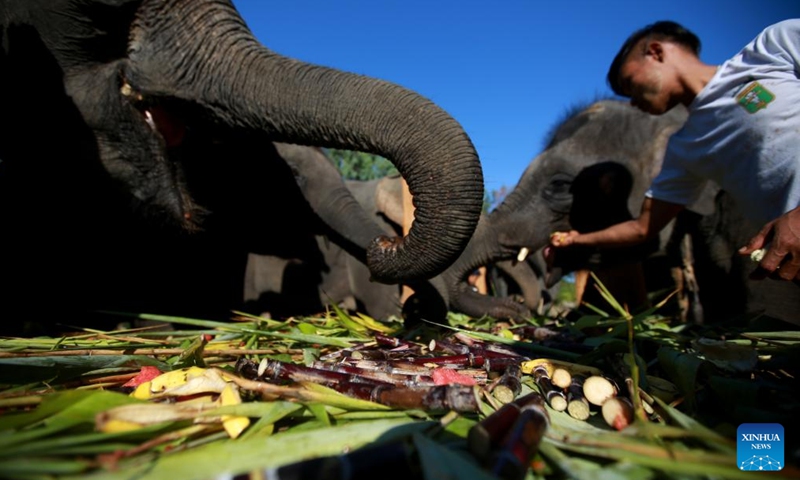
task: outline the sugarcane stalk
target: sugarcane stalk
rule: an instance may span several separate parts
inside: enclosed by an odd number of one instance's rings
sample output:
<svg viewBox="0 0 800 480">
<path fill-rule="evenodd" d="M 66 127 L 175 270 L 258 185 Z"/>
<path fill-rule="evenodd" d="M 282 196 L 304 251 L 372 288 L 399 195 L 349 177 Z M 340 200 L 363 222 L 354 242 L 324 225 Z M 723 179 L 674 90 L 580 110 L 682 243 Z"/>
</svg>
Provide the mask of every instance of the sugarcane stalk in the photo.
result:
<svg viewBox="0 0 800 480">
<path fill-rule="evenodd" d="M 518 396 L 521 391 L 522 386 L 521 381 L 521 369 L 519 364 L 515 363 L 508 366 L 502 376 L 498 378 L 498 379 L 491 391 L 492 395 L 498 400 L 504 404 L 512 401 Z"/>
<path fill-rule="evenodd" d="M 378 345 L 391 347 L 399 350 L 401 348 L 406 352 L 412 351 L 417 352 L 421 351 L 423 347 L 416 343 L 404 340 L 377 332 L 373 335 Z"/>
<path fill-rule="evenodd" d="M 567 407 L 567 411 L 570 416 L 579 420 L 585 420 L 589 418 L 590 414 L 590 406 L 583 393 L 583 385 L 585 377 L 581 375 L 574 375 L 568 388 L 567 399 L 568 403 Z"/>
<path fill-rule="evenodd" d="M 434 379 L 429 375 L 415 374 L 405 374 L 389 373 L 372 369 L 365 369 L 354 366 L 341 363 L 330 364 L 326 362 L 316 361 L 311 364 L 311 367 L 321 370 L 325 370 L 352 375 L 357 375 L 361 377 L 402 386 L 431 386 L 435 385 Z"/>
<path fill-rule="evenodd" d="M 600 407 L 608 398 L 615 397 L 617 394 L 618 390 L 612 381 L 605 377 L 600 375 L 591 375 L 584 380 L 583 385 L 583 396 L 592 404 Z"/>
<path fill-rule="evenodd" d="M 492 456 L 491 467 L 492 473 L 500 478 L 508 480 L 521 480 L 525 478 L 531 462 L 537 451 L 549 423 L 549 417 L 542 405 L 530 404 L 522 409 L 508 432 L 504 438 L 500 447 Z"/>
<path fill-rule="evenodd" d="M 502 372 L 510 365 L 520 363 L 520 357 L 503 357 L 489 358 L 481 356 L 476 356 L 471 354 L 434 357 L 410 357 L 392 360 L 355 360 L 347 359 L 342 362 L 365 369 L 382 370 L 388 373 L 395 373 L 408 374 L 417 373 L 424 374 L 429 371 L 429 365 L 452 367 L 476 367 L 485 371 L 495 371 Z"/>
<path fill-rule="evenodd" d="M 464 345 L 468 347 L 470 352 L 474 354 L 492 357 L 495 356 L 510 357 L 523 357 L 522 355 L 501 345 L 494 344 L 473 338 L 464 333 L 459 332 L 453 335 L 453 337 Z"/>
<path fill-rule="evenodd" d="M 477 423 L 469 430 L 467 439 L 470 452 L 478 459 L 482 461 L 488 460 L 490 452 L 500 445 L 505 435 L 514 423 L 523 407 L 533 404 L 544 405 L 544 400 L 540 393 L 532 392 L 504 405 L 481 421 Z"/>
<path fill-rule="evenodd" d="M 516 333 L 521 337 L 530 340 L 541 341 L 551 339 L 560 335 L 560 333 L 548 327 L 541 327 L 530 325 L 526 325 L 514 329 L 514 333 Z"/>
<path fill-rule="evenodd" d="M 601 408 L 602 415 L 607 424 L 617 430 L 622 430 L 632 423 L 634 418 L 634 411 L 633 406 L 628 398 L 615 396 L 606 399 Z"/>
<path fill-rule="evenodd" d="M 572 376 L 569 371 L 563 368 L 558 367 L 553 370 L 553 372 L 551 375 L 551 380 L 554 385 L 560 388 L 564 389 L 568 389 L 572 381 Z"/>
<path fill-rule="evenodd" d="M 453 355 L 434 357 L 418 357 L 404 358 L 403 361 L 404 362 L 416 365 L 426 365 L 430 364 L 459 366 L 478 367 L 483 367 L 485 360 L 485 356 L 477 356 L 469 353 L 462 355 Z"/>
<path fill-rule="evenodd" d="M 455 343 L 442 339 L 437 340 L 435 339 L 429 343 L 429 350 L 432 352 L 441 352 L 453 355 L 464 355 L 470 352 L 469 346 Z"/>
<path fill-rule="evenodd" d="M 403 361 L 381 360 L 364 360 L 346 359 L 343 363 L 367 370 L 376 370 L 388 373 L 409 375 L 418 374 L 429 374 L 430 370 L 427 366 L 413 364 Z"/>
<path fill-rule="evenodd" d="M 479 412 L 479 387 L 454 384 L 430 387 L 409 387 L 377 386 L 373 395 L 373 401 L 393 408 L 420 409 L 431 412 L 439 412 L 451 410 L 459 412 Z"/>
<path fill-rule="evenodd" d="M 635 388 L 634 383 L 632 378 L 628 377 L 625 380 L 629 395 L 633 398 L 633 394 L 634 395 L 638 393 L 641 403 L 642 408 L 647 415 L 655 415 L 654 405 L 655 401 L 646 391 L 641 388 Z"/>
<path fill-rule="evenodd" d="M 564 411 L 567 407 L 567 398 L 563 391 L 553 385 L 545 367 L 541 366 L 538 366 L 534 368 L 532 373 L 535 381 L 545 397 L 549 406 L 557 411 Z"/>
<path fill-rule="evenodd" d="M 352 347 L 336 350 L 320 357 L 320 359 L 326 361 L 352 357 L 358 353 L 357 358 L 363 358 L 360 352 L 367 350 L 373 350 L 376 355 L 381 355 L 381 358 L 385 358 L 386 352 L 381 350 L 374 349 L 376 343 L 368 342 L 370 343 L 363 343 Z"/>
<path fill-rule="evenodd" d="M 253 375 L 253 366 L 241 362 L 236 365 L 240 367 L 237 371 L 246 378 L 262 380 L 289 380 L 295 382 L 311 382 L 331 386 L 341 382 L 354 383 L 362 383 L 372 385 L 390 385 L 391 382 L 384 381 L 352 374 L 314 368 L 273 360 L 266 360 L 254 370 L 257 375 Z"/>
</svg>

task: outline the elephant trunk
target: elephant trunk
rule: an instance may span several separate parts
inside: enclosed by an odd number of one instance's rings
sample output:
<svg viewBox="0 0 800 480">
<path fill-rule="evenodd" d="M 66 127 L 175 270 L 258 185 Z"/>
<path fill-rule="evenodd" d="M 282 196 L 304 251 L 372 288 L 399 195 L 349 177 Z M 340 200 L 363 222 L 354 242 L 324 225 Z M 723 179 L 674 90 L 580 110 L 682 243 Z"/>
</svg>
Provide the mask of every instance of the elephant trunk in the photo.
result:
<svg viewBox="0 0 800 480">
<path fill-rule="evenodd" d="M 462 127 L 442 109 L 416 93 L 388 82 L 308 64 L 278 55 L 259 44 L 229 1 L 193 2 L 176 0 L 171 2 L 144 2 L 137 13 L 130 48 L 131 71 L 125 73 L 128 81 L 147 95 L 179 97 L 196 105 L 214 121 L 237 128 L 263 132 L 275 141 L 347 149 L 380 155 L 392 161 L 409 186 L 415 208 L 415 220 L 406 237 L 401 239 L 376 238 L 366 254 L 373 279 L 387 283 L 426 278 L 439 274 L 459 256 L 474 231 L 481 211 L 483 198 L 483 176 L 477 153 Z M 208 32 L 201 40 L 193 34 L 198 31 Z"/>
<path fill-rule="evenodd" d="M 465 250 L 455 263 L 442 276 L 447 288 L 447 297 L 451 309 L 476 317 L 487 315 L 497 318 L 505 318 L 522 319 L 530 316 L 530 312 L 526 307 L 511 299 L 479 294 L 473 290 L 467 282 L 467 276 L 477 268 L 486 265 L 510 258 L 514 254 L 503 247 L 502 240 L 497 234 L 499 227 L 495 219 L 498 216 L 493 213 L 481 217 L 474 235 Z"/>
</svg>

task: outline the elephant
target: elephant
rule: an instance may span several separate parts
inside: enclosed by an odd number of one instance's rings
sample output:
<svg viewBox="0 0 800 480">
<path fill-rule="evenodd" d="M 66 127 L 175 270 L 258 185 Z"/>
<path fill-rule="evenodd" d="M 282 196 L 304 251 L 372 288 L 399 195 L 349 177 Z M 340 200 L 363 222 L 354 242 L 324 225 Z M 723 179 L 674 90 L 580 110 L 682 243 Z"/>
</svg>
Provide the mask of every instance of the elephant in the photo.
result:
<svg viewBox="0 0 800 480">
<path fill-rule="evenodd" d="M 0 223 L 6 233 L 0 267 L 5 286 L 0 309 L 16 316 L 26 315 L 34 305 L 58 312 L 127 308 L 209 312 L 210 298 L 239 295 L 240 272 L 252 247 L 237 234 L 255 228 L 294 229 L 294 213 L 271 207 L 263 220 L 248 200 L 266 203 L 255 176 L 274 175 L 273 184 L 293 183 L 290 165 L 282 164 L 272 142 L 365 151 L 389 158 L 408 183 L 417 211 L 412 228 L 404 238 L 390 238 L 374 223 L 340 232 L 343 206 L 357 204 L 346 196 L 313 206 L 302 184 L 294 199 L 272 198 L 273 205 L 295 201 L 312 210 L 368 264 L 372 279 L 386 283 L 424 280 L 440 273 L 456 260 L 476 228 L 484 197 L 481 162 L 467 133 L 450 114 L 416 92 L 390 82 L 286 58 L 258 43 L 230 0 L 4 0 L 0 5 L 0 108 L 9 120 L 0 141 Z M 293 241 L 272 232 L 263 250 L 293 249 Z M 249 145 L 259 154 L 242 150 L 238 145 Z"/>
<path fill-rule="evenodd" d="M 684 122 L 687 114 L 683 107 L 678 107 L 661 116 L 646 114 L 619 100 L 601 98 L 587 106 L 576 107 L 553 129 L 544 149 L 529 165 L 514 188 L 497 208 L 481 217 L 475 232 L 463 253 L 445 272 L 430 281 L 449 308 L 476 317 L 487 315 L 497 318 L 525 319 L 530 317 L 533 301 L 521 303 L 511 298 L 477 294 L 466 284 L 466 276 L 478 266 L 506 262 L 526 264 L 526 251 L 539 254 L 548 243 L 551 232 L 572 228 L 583 229 L 599 228 L 598 221 L 609 224 L 629 218 L 640 206 L 649 183 L 658 171 L 667 140 Z M 564 273 L 589 263 L 594 256 L 585 251 L 571 260 L 566 258 L 560 267 Z M 633 252 L 624 252 L 618 257 L 643 259 L 660 249 L 659 245 L 650 243 Z M 543 278 L 532 269 L 526 276 L 529 282 L 544 282 L 543 286 L 533 287 L 532 292 L 545 291 L 553 286 L 554 278 Z M 603 262 L 612 263 L 616 260 L 605 255 Z M 424 304 L 429 298 L 423 297 L 416 301 Z M 543 264 L 540 256 L 534 263 Z"/>
<path fill-rule="evenodd" d="M 244 310 L 254 314 L 268 313 L 272 317 L 279 318 L 320 313 L 330 303 L 337 304 L 350 310 L 357 310 L 382 321 L 401 317 L 401 285 L 376 283 L 370 279 L 370 273 L 364 261 L 341 247 L 335 238 L 320 234 L 305 252 L 295 252 L 295 256 L 266 255 L 251 253 L 248 258 L 245 276 Z M 396 175 L 368 181 L 348 180 L 343 182 L 361 206 L 388 235 L 401 235 L 403 222 L 402 179 Z M 284 152 L 288 158 L 312 155 L 307 147 L 292 146 L 292 152 Z"/>
<path fill-rule="evenodd" d="M 267 312 L 274 317 L 286 317 L 294 315 L 313 314 L 323 311 L 326 305 L 331 303 L 367 314 L 382 321 L 404 316 L 401 285 L 387 285 L 370 281 L 368 270 L 362 261 L 342 249 L 335 241 L 323 235 L 318 235 L 308 251 L 293 258 L 285 258 L 275 255 L 249 254 L 245 279 L 245 311 L 256 314 Z M 506 284 L 513 284 L 525 305 L 532 309 L 540 308 L 551 301 L 555 293 L 543 287 L 545 266 L 540 256 L 531 255 L 525 262 L 504 261 L 489 266 L 488 282 L 495 295 L 508 295 Z M 380 179 L 364 181 L 348 180 L 344 183 L 361 205 L 389 235 L 401 234 L 403 221 L 403 202 L 402 181 L 399 176 L 389 176 Z M 311 151 L 303 152 L 301 147 L 294 147 L 294 155 L 287 152 L 286 158 L 311 155 Z"/>
<path fill-rule="evenodd" d="M 548 291 L 564 273 L 581 269 L 594 270 L 644 261 L 644 292 L 678 288 L 681 281 L 692 282 L 676 311 L 684 320 L 698 323 L 723 321 L 755 315 L 800 324 L 800 287 L 793 283 L 774 280 L 749 280 L 748 275 L 755 268 L 750 260 L 735 253 L 759 229 L 746 221 L 729 195 L 712 182 L 708 183 L 699 200 L 685 210 L 661 232 L 657 240 L 634 248 L 599 251 L 577 249 L 559 250 L 549 270 L 543 268 L 542 252 L 552 232 L 570 229 L 593 231 L 630 218 L 639 211 L 646 189 L 659 170 L 669 136 L 681 127 L 687 115 L 685 108 L 679 106 L 660 116 L 647 114 L 620 100 L 606 99 L 575 109 L 554 129 L 545 149 L 529 165 L 515 188 L 493 212 L 482 216 L 474 236 L 458 260 L 441 275 L 433 279 L 438 293 L 445 297 L 450 309 L 474 316 L 523 319 L 529 317 L 541 291 Z M 505 265 L 511 263 L 523 268 L 518 275 L 518 285 L 526 286 L 523 303 L 511 298 L 477 295 L 466 283 L 465 278 L 476 266 L 488 264 Z M 622 288 L 613 293 L 623 296 L 638 287 L 631 277 Z M 526 258 L 518 253 L 523 247 L 532 254 Z"/>
<path fill-rule="evenodd" d="M 698 219 L 692 232 L 694 257 L 704 314 L 708 318 L 747 320 L 754 316 L 756 321 L 777 322 L 786 328 L 785 322 L 792 324 L 792 328 L 800 324 L 800 287 L 797 283 L 767 278 L 757 281 L 749 278 L 756 265 L 748 256 L 738 255 L 737 250 L 744 245 L 762 228 L 746 219 L 730 194 L 720 189 L 714 197 L 714 212 Z"/>
</svg>

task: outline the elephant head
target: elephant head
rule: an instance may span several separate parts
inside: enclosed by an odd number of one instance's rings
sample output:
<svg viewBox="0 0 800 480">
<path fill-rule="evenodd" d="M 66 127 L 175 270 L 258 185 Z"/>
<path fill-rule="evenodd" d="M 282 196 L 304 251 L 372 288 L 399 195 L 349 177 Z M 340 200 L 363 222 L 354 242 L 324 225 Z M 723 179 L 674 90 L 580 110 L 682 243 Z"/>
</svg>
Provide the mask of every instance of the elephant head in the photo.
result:
<svg viewBox="0 0 800 480">
<path fill-rule="evenodd" d="M 530 163 L 514 189 L 494 211 L 481 217 L 476 231 L 464 252 L 455 263 L 440 276 L 439 292 L 444 295 L 451 308 L 473 316 L 490 315 L 496 317 L 526 318 L 530 315 L 529 307 L 511 299 L 480 295 L 471 290 L 466 282 L 467 275 L 479 266 L 505 261 L 524 262 L 529 252 L 539 252 L 547 245 L 551 232 L 573 228 L 595 229 L 598 222 L 609 224 L 637 213 L 647 187 L 659 169 L 668 137 L 683 124 L 687 112 L 681 107 L 660 116 L 646 114 L 621 101 L 603 100 L 573 112 L 554 129 L 545 149 Z M 591 212 L 581 211 L 587 207 L 595 210 Z"/>
<path fill-rule="evenodd" d="M 298 188 L 316 215 L 325 218 L 333 218 L 334 224 L 320 225 L 323 227 L 292 238 L 290 248 L 251 252 L 248 256 L 245 274 L 244 296 L 245 310 L 258 314 L 268 311 L 272 317 L 283 318 L 298 315 L 319 313 L 330 303 L 345 305 L 382 320 L 400 314 L 400 286 L 370 281 L 370 273 L 365 264 L 363 240 L 372 240 L 374 226 L 381 235 L 402 235 L 403 211 L 401 178 L 397 175 L 366 181 L 350 180 L 344 181 L 329 159 L 318 149 L 304 146 L 276 143 L 275 147 L 280 156 L 292 169 Z M 293 207 L 292 214 L 299 223 L 314 222 L 314 216 Z"/>
<path fill-rule="evenodd" d="M 0 146 L 0 158 L 11 164 L 59 154 L 96 177 L 115 181 L 135 204 L 168 215 L 186 230 L 201 229 L 203 208 L 196 203 L 181 162 L 191 162 L 183 148 L 188 139 L 222 136 L 244 132 L 270 140 L 369 152 L 389 158 L 407 181 L 415 200 L 415 222 L 405 238 L 377 237 L 366 254 L 373 278 L 384 283 L 435 276 L 455 260 L 473 234 L 482 205 L 483 187 L 481 167 L 473 145 L 461 126 L 437 105 L 410 90 L 385 81 L 305 63 L 279 55 L 258 43 L 230 0 L 8 0 L 0 8 L 3 43 L 0 59 L 2 72 L 0 105 L 7 117 L 17 119 Z M 59 130 L 39 146 L 21 140 L 31 131 L 44 131 L 43 126 Z"/>
</svg>

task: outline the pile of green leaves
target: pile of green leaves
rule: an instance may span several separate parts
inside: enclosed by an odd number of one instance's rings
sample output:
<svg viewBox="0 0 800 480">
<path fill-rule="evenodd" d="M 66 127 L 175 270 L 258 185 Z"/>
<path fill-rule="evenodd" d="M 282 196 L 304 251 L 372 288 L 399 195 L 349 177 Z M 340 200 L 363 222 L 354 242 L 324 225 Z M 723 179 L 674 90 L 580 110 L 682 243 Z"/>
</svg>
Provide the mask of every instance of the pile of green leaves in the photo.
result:
<svg viewBox="0 0 800 480">
<path fill-rule="evenodd" d="M 771 420 L 786 425 L 799 405 L 793 376 L 797 369 L 798 335 L 795 331 L 753 332 L 676 324 L 653 309 L 632 316 L 608 297 L 611 313 L 598 310 L 574 323 L 546 317 L 532 318 L 529 324 L 569 330 L 582 336 L 582 344 L 593 347 L 589 353 L 561 352 L 514 336 L 517 325 L 450 314 L 448 325 L 423 325 L 410 332 L 400 323 L 381 323 L 361 314 L 352 315 L 335 308 L 323 315 L 278 321 L 238 314 L 234 322 L 223 322 L 145 315 L 138 318 L 170 324 L 171 330 L 133 329 L 104 332 L 94 330 L 59 338 L 0 339 L 0 478 L 208 479 L 227 474 L 263 478 L 265 471 L 306 461 L 341 461 L 356 452 L 367 451 L 374 461 L 362 465 L 370 476 L 386 475 L 379 460 L 389 446 L 402 444 L 411 478 L 495 478 L 469 454 L 466 439 L 470 428 L 501 406 L 487 394 L 475 414 L 391 409 L 383 405 L 353 399 L 324 388 L 311 389 L 305 399 L 263 399 L 256 395 L 243 395 L 244 403 L 201 413 L 204 417 L 243 416 L 252 420 L 243 434 L 233 440 L 221 427 L 199 429 L 192 419 L 167 420 L 128 432 L 98 432 L 96 419 L 113 408 L 138 403 L 122 385 L 147 365 L 166 371 L 192 366 L 211 367 L 232 371 L 232 364 L 241 357 L 307 364 L 327 354 L 372 341 L 375 331 L 422 343 L 457 330 L 486 342 L 498 342 L 532 358 L 557 354 L 577 363 L 602 366 L 602 359 L 617 353 L 634 353 L 638 361 L 631 365 L 636 378 L 663 377 L 676 385 L 681 393 L 672 403 L 657 400 L 658 420 L 637 419 L 624 431 L 611 430 L 596 413 L 587 421 L 574 420 L 564 412 L 549 411 L 551 421 L 526 478 L 750 478 L 752 474 L 737 470 L 734 438 L 736 424 Z M 531 378 L 523 377 L 523 394 L 537 389 Z M 789 476 L 794 471 L 792 465 L 781 472 Z"/>
</svg>

